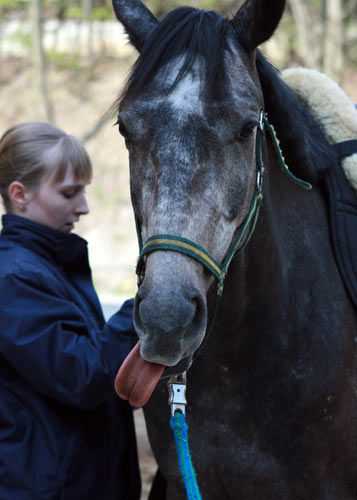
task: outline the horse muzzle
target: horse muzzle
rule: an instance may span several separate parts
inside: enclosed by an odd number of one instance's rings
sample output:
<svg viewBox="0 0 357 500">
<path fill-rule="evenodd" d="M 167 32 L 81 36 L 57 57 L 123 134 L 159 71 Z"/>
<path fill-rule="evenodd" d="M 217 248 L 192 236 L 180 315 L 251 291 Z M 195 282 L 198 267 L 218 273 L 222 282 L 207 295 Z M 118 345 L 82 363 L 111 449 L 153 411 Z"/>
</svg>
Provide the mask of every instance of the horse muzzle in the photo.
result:
<svg viewBox="0 0 357 500">
<path fill-rule="evenodd" d="M 148 265 L 143 283 L 138 291 L 135 302 L 134 319 L 136 329 L 141 341 L 141 355 L 145 360 L 171 367 L 175 366 L 185 358 L 190 358 L 200 345 L 205 334 L 207 319 L 207 308 L 205 295 L 200 289 L 199 284 L 194 282 L 195 274 L 189 276 L 190 263 L 186 261 L 186 271 L 184 275 L 178 272 L 171 272 L 171 268 L 160 263 L 160 269 Z M 161 251 L 147 259 L 154 261 L 156 257 L 164 256 Z M 186 259 L 182 256 L 174 255 L 177 258 Z M 167 253 L 162 261 L 167 261 Z"/>
</svg>

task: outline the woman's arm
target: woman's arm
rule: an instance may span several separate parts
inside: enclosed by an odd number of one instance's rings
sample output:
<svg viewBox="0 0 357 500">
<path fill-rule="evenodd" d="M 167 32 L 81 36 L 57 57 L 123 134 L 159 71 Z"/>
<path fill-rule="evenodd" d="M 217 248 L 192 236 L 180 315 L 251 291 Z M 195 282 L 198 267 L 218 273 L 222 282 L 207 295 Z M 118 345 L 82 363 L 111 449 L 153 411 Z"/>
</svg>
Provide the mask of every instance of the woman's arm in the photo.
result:
<svg viewBox="0 0 357 500">
<path fill-rule="evenodd" d="M 84 313 L 72 302 L 60 294 L 55 295 L 56 286 L 39 273 L 27 273 L 26 278 L 12 274 L 0 279 L 0 351 L 7 360 L 27 382 L 44 395 L 70 405 L 86 409 L 91 409 L 114 395 L 114 378 L 121 364 L 136 341 L 132 318 L 132 301 L 126 302 L 120 311 L 111 317 L 102 329 L 89 329 Z"/>
</svg>

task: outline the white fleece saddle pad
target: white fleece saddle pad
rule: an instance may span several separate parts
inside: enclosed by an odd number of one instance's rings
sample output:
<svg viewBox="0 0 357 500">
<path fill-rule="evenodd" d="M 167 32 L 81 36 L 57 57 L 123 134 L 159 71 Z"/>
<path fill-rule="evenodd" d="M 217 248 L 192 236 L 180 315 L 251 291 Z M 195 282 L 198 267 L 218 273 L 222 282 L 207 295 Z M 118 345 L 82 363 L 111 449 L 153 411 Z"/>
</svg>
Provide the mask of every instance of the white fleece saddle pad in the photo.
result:
<svg viewBox="0 0 357 500">
<path fill-rule="evenodd" d="M 284 81 L 300 96 L 322 128 L 329 143 L 333 144 L 349 140 L 357 139 L 357 111 L 355 105 L 347 96 L 337 83 L 324 74 L 318 71 L 310 69 L 298 67 L 299 68 L 290 68 L 282 71 L 281 75 Z M 357 194 L 357 153 L 342 159 L 341 164 L 348 180 Z"/>
</svg>

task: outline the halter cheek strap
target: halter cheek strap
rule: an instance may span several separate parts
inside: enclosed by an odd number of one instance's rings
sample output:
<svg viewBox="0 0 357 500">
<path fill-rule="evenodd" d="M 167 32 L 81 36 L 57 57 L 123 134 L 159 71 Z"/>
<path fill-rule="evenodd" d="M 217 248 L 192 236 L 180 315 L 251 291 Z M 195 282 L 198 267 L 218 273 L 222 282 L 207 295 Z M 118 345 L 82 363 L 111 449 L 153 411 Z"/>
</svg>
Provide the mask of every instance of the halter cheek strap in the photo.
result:
<svg viewBox="0 0 357 500">
<path fill-rule="evenodd" d="M 273 142 L 273 144 L 281 167 L 291 180 L 308 190 L 312 188 L 311 184 L 297 178 L 291 173 L 284 160 L 274 128 L 269 123 L 263 111 L 261 110 L 257 134 L 256 163 L 257 168 L 256 183 L 252 199 L 249 210 L 242 224 L 236 239 L 230 251 L 221 264 L 214 259 L 204 248 L 192 241 L 179 236 L 167 234 L 157 234 L 150 237 L 142 245 L 141 232 L 138 221 L 136 219 L 136 225 L 140 251 L 136 269 L 138 277 L 138 285 L 140 286 L 144 278 L 146 256 L 150 253 L 158 250 L 163 251 L 173 251 L 181 253 L 190 257 L 198 261 L 206 267 L 216 278 L 218 282 L 217 293 L 220 296 L 223 292 L 224 281 L 227 274 L 229 266 L 234 256 L 240 252 L 248 243 L 255 229 L 261 203 L 263 199 L 263 194 L 262 190 L 263 182 L 264 168 L 262 156 L 262 136 L 265 125 Z"/>
</svg>

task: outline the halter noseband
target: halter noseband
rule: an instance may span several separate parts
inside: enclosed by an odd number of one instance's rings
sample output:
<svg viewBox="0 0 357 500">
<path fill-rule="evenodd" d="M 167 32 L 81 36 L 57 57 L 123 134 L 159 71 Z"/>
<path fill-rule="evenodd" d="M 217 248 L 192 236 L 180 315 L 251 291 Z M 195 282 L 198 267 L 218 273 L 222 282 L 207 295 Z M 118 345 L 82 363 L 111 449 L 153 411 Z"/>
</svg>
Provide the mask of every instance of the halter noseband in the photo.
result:
<svg viewBox="0 0 357 500">
<path fill-rule="evenodd" d="M 280 166 L 292 181 L 310 191 L 313 187 L 308 183 L 297 178 L 291 173 L 285 162 L 274 128 L 268 121 L 263 111 L 260 114 L 257 135 L 256 162 L 256 183 L 252 199 L 249 210 L 242 224 L 236 239 L 232 248 L 221 264 L 214 259 L 204 248 L 192 241 L 179 236 L 167 234 L 155 234 L 150 237 L 142 244 L 141 232 L 137 219 L 136 224 L 140 252 L 136 268 L 136 272 L 138 276 L 138 285 L 140 286 L 144 278 L 145 270 L 145 262 L 147 254 L 157 250 L 164 251 L 173 251 L 181 253 L 190 257 L 198 261 L 202 264 L 217 278 L 218 282 L 217 294 L 220 296 L 223 292 L 224 280 L 228 272 L 229 266 L 234 256 L 240 252 L 248 243 L 254 231 L 258 217 L 260 207 L 263 197 L 262 187 L 263 183 L 264 168 L 262 154 L 262 138 L 264 127 L 266 127 L 272 140 L 274 148 L 277 154 Z"/>
</svg>

